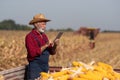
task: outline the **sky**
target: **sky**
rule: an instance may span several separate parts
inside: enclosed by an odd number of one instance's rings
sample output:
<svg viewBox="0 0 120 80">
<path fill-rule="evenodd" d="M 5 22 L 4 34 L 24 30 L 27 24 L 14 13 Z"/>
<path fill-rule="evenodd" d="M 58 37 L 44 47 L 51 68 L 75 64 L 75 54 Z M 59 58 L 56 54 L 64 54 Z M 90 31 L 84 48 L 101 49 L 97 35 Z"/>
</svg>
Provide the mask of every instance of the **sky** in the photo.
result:
<svg viewBox="0 0 120 80">
<path fill-rule="evenodd" d="M 0 22 L 6 19 L 10 19 L 14 20 L 17 24 L 21 24 L 28 25 L 29 21 L 32 20 L 34 15 L 41 13 L 45 15 L 46 17 L 47 18 L 51 20 L 51 22 L 48 22 L 47 25 L 47 29 L 62 29 L 71 28 L 75 30 L 79 29 L 82 26 L 90 27 L 99 28 L 102 30 L 120 30 L 120 0 L 0 0 Z"/>
</svg>

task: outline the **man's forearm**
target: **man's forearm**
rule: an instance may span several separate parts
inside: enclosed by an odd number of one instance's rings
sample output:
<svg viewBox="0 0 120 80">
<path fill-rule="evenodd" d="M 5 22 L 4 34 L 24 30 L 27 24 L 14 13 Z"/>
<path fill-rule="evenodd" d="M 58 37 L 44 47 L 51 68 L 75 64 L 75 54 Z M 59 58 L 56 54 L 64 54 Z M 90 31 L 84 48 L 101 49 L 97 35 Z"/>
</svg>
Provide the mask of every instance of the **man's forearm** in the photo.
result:
<svg viewBox="0 0 120 80">
<path fill-rule="evenodd" d="M 54 44 L 53 49 L 54 50 L 56 50 L 57 46 L 58 45 Z"/>
</svg>

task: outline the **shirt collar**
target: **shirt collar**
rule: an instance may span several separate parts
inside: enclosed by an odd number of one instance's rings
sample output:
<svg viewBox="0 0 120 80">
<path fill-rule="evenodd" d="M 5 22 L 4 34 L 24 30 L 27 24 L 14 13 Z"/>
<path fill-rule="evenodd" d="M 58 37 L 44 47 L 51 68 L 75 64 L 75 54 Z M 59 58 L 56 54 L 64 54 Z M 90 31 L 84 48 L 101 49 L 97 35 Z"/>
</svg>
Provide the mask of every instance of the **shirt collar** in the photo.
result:
<svg viewBox="0 0 120 80">
<path fill-rule="evenodd" d="M 37 35 L 40 35 L 33 27 L 32 32 L 33 33 Z"/>
<path fill-rule="evenodd" d="M 42 35 L 45 33 L 38 33 L 33 27 L 32 31 L 34 34 L 39 35 L 41 34 Z"/>
</svg>

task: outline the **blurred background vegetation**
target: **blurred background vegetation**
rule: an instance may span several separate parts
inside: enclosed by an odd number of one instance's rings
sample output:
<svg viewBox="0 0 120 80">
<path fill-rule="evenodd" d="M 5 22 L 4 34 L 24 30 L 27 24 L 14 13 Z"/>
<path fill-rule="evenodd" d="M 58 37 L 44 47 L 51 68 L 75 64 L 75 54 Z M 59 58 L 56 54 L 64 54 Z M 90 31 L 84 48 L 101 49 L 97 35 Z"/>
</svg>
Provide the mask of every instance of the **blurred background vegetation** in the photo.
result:
<svg viewBox="0 0 120 80">
<path fill-rule="evenodd" d="M 0 22 L 0 30 L 31 30 L 32 28 L 32 27 L 27 25 L 17 24 L 16 23 L 14 20 L 10 19 L 6 20 L 4 20 Z M 66 28 L 68 29 L 50 29 L 47 31 L 75 31 L 71 28 Z"/>
</svg>

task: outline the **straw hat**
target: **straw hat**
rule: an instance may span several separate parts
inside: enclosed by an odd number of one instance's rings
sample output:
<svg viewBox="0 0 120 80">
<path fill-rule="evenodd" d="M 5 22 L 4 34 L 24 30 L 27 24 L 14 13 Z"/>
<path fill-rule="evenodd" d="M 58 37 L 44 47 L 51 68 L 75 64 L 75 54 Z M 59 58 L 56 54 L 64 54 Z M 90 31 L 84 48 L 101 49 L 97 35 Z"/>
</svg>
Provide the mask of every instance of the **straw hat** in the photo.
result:
<svg viewBox="0 0 120 80">
<path fill-rule="evenodd" d="M 34 19 L 29 22 L 30 26 L 31 25 L 37 22 L 46 22 L 50 21 L 48 18 L 47 20 L 43 14 L 37 14 L 32 18 Z"/>
</svg>

